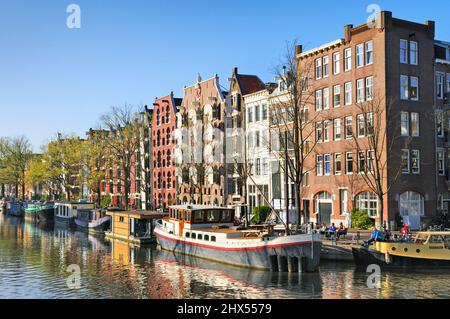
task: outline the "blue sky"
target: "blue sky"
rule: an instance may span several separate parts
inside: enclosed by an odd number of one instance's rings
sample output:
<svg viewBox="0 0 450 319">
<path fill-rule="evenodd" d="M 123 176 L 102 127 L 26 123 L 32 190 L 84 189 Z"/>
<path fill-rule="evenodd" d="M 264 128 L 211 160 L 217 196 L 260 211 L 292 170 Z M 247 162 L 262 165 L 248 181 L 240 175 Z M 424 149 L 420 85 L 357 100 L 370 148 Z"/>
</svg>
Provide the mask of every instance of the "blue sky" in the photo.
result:
<svg viewBox="0 0 450 319">
<path fill-rule="evenodd" d="M 263 1 L 250 0 L 242 1 L 224 1 L 98 0 L 0 0 L 0 136 L 27 135 L 37 149 L 57 132 L 83 134 L 97 124 L 99 116 L 113 105 L 151 105 L 155 97 L 165 95 L 172 90 L 181 97 L 183 86 L 194 83 L 197 71 L 206 79 L 218 73 L 225 88 L 233 66 L 237 66 L 242 73 L 259 75 L 264 82 L 273 79 L 273 67 L 278 64 L 288 41 L 297 40 L 307 49 L 343 37 L 343 25 L 348 24 L 358 25 L 365 22 L 370 13 L 366 11 L 368 4 L 376 3 L 384 10 L 391 10 L 395 17 L 421 22 L 432 20 L 437 21 L 437 38 L 450 41 L 450 23 L 448 17 L 450 6 L 449 0 L 417 1 L 378 1 L 374 0 L 306 1 L 293 0 Z M 68 29 L 66 8 L 73 2 L 81 7 L 81 29 Z"/>
</svg>

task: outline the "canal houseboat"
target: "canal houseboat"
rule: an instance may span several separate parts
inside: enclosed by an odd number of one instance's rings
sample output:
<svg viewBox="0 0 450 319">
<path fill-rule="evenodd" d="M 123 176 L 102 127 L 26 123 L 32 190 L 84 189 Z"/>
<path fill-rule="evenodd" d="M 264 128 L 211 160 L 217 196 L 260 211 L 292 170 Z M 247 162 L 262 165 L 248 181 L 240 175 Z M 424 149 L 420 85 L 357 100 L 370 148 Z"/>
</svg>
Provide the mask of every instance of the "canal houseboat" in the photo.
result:
<svg viewBox="0 0 450 319">
<path fill-rule="evenodd" d="M 94 233 L 100 233 L 102 234 L 110 228 L 111 216 L 106 216 L 106 210 L 102 209 L 81 209 L 77 211 L 77 217 L 75 218 L 75 222 L 77 229 Z"/>
<path fill-rule="evenodd" d="M 55 222 L 58 224 L 72 227 L 76 227 L 75 220 L 78 210 L 94 209 L 94 204 L 86 202 L 59 202 L 55 203 L 54 210 Z"/>
<path fill-rule="evenodd" d="M 355 263 L 359 266 L 365 266 L 373 264 L 377 264 L 384 268 L 410 268 L 414 267 L 431 268 L 450 268 L 450 232 L 418 232 L 409 242 L 376 242 L 371 246 L 367 247 L 357 246 L 353 246 L 352 249 Z"/>
<path fill-rule="evenodd" d="M 30 222 L 39 223 L 49 223 L 54 221 L 54 204 L 48 203 L 35 203 L 33 204 L 29 204 L 27 208 L 25 210 L 25 220 Z"/>
<path fill-rule="evenodd" d="M 22 203 L 14 201 L 7 201 L 6 204 L 6 210 L 8 215 L 18 217 L 23 217 L 24 213 L 24 209 L 27 207 L 26 203 Z"/>
<path fill-rule="evenodd" d="M 320 234 L 301 234 L 286 236 L 285 233 L 275 232 L 273 226 L 264 227 L 259 229 L 246 229 L 234 225 L 235 209 L 210 206 L 199 206 L 183 205 L 169 207 L 169 216 L 159 221 L 155 230 L 158 245 L 165 250 L 237 266 L 274 271 L 306 272 L 317 271 L 320 262 L 321 238 Z"/>
<path fill-rule="evenodd" d="M 164 214 L 159 212 L 145 211 L 134 211 L 112 210 L 108 210 L 105 215 L 111 216 L 111 230 L 104 233 L 106 237 L 126 241 L 138 245 L 142 245 L 151 244 L 156 242 L 154 235 L 155 221 L 164 217 Z"/>
</svg>

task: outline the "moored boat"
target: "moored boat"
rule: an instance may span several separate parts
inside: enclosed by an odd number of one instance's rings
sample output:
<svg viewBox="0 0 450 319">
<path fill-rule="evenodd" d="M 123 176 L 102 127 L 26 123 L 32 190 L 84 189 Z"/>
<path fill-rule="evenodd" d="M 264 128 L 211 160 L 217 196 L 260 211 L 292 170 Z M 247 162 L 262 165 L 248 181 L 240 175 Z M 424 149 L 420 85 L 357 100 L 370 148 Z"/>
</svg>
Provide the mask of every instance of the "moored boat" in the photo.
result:
<svg viewBox="0 0 450 319">
<path fill-rule="evenodd" d="M 102 233 L 109 229 L 111 221 L 111 217 L 106 215 L 106 210 L 100 209 L 96 210 L 88 209 L 81 209 L 77 211 L 77 216 L 75 219 L 75 223 L 78 229 L 90 232 L 97 233 Z"/>
<path fill-rule="evenodd" d="M 61 225 L 72 227 L 76 227 L 75 220 L 77 218 L 78 210 L 93 209 L 94 205 L 92 203 L 75 201 L 73 202 L 59 202 L 55 203 L 54 209 L 55 223 Z"/>
<path fill-rule="evenodd" d="M 319 234 L 302 234 L 286 236 L 283 234 L 274 232 L 273 226 L 258 230 L 246 229 L 234 226 L 234 209 L 217 207 L 184 205 L 182 206 L 174 206 L 169 208 L 169 216 L 159 221 L 155 230 L 157 241 L 162 249 L 242 267 L 276 271 L 317 271 L 320 262 L 321 238 Z"/>
<path fill-rule="evenodd" d="M 8 215 L 18 217 L 23 217 L 24 211 L 25 206 L 26 208 L 26 204 L 24 204 L 14 201 L 8 201 L 6 204 L 6 210 Z"/>
<path fill-rule="evenodd" d="M 352 247 L 353 254 L 355 263 L 359 266 L 365 266 L 373 264 L 377 264 L 383 268 L 411 268 L 415 267 L 432 268 L 450 268 L 450 232 L 418 232 L 409 242 L 375 242 L 373 246 L 366 247 L 356 246 Z"/>
<path fill-rule="evenodd" d="M 25 220 L 27 221 L 41 223 L 49 223 L 54 221 L 54 205 L 50 203 L 39 203 L 37 204 L 29 204 L 28 206 L 25 210 Z"/>
</svg>

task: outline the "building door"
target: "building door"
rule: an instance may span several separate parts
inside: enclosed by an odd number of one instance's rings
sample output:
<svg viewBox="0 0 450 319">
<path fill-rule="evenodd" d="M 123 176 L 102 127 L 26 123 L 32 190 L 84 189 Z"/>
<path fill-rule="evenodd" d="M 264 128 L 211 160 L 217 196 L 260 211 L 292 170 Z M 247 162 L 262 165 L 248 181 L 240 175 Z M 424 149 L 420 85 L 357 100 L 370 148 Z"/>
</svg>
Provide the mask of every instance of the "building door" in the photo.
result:
<svg viewBox="0 0 450 319">
<path fill-rule="evenodd" d="M 331 221 L 332 209 L 332 196 L 330 193 L 324 192 L 320 192 L 322 193 L 317 194 L 315 199 L 316 203 L 316 212 L 318 217 L 317 218 L 319 223 L 325 223 L 326 225 L 330 225 Z"/>
</svg>

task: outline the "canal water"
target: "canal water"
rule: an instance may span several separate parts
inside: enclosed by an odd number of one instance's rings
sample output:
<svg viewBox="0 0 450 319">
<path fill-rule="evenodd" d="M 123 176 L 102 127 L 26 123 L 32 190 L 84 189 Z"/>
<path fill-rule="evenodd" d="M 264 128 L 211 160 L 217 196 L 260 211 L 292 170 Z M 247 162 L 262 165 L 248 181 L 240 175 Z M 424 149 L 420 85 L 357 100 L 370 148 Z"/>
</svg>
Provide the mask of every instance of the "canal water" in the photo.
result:
<svg viewBox="0 0 450 319">
<path fill-rule="evenodd" d="M 182 298 L 326 298 L 450 298 L 450 271 L 427 271 L 382 273 L 378 288 L 369 288 L 367 283 L 369 274 L 355 270 L 352 264 L 338 264 L 322 263 L 319 274 L 303 274 L 275 273 L 237 268 L 198 259 L 157 250 L 156 247 L 146 248 L 136 248 L 122 242 L 105 240 L 104 238 L 55 226 L 39 226 L 26 223 L 21 219 L 5 216 L 0 213 L 0 298 L 31 298 L 42 299 L 65 298 L 81 298 L 85 299 L 100 298 Z"/>
</svg>

